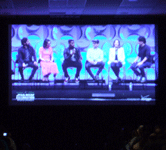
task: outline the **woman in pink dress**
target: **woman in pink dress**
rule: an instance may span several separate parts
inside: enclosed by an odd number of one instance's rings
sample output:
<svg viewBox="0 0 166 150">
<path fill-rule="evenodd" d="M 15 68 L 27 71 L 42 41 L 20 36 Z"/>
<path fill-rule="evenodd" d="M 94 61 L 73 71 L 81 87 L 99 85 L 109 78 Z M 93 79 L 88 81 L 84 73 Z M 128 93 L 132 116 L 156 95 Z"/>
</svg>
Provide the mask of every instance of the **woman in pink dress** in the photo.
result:
<svg viewBox="0 0 166 150">
<path fill-rule="evenodd" d="M 55 74 L 54 75 L 54 80 L 57 74 L 58 73 L 59 73 L 57 66 L 58 65 L 54 62 L 53 61 L 53 51 L 51 47 L 50 48 L 51 43 L 50 40 L 46 39 L 45 38 L 43 45 L 44 46 L 40 48 L 39 51 L 40 63 L 42 69 L 43 79 L 41 80 L 46 81 L 48 81 L 48 78 L 51 73 Z"/>
</svg>

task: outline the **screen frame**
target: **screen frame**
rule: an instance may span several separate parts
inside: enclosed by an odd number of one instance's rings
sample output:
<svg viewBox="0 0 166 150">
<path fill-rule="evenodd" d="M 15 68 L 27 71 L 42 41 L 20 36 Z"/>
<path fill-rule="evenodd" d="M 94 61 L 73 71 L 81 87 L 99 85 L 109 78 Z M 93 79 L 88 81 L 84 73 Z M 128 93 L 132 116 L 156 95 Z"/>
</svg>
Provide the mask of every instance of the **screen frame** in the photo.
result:
<svg viewBox="0 0 166 150">
<path fill-rule="evenodd" d="M 56 24 L 52 22 L 56 22 L 57 19 L 58 25 L 65 23 L 67 25 L 71 25 L 71 21 L 72 23 L 74 20 L 74 24 L 79 25 L 84 25 L 88 23 L 88 24 L 95 25 L 100 23 L 100 25 L 102 25 L 108 23 L 108 22 L 108 18 L 112 18 L 110 19 L 115 23 L 109 23 L 110 24 L 125 24 L 125 22 L 129 22 L 127 23 L 128 25 L 133 24 L 137 24 L 141 19 L 141 23 L 139 24 L 154 24 L 155 26 L 155 31 L 158 30 L 158 24 L 150 19 L 145 21 L 146 20 L 142 20 L 142 18 L 138 16 L 129 16 L 131 17 L 123 16 L 88 16 L 78 16 L 70 17 L 72 16 L 66 17 L 57 17 L 43 16 L 38 16 L 39 20 L 42 20 L 42 25 L 45 24 Z M 30 18 L 31 18 L 31 21 L 27 24 L 29 24 L 32 22 L 34 22 L 34 24 L 38 25 L 40 24 L 36 24 L 36 19 L 35 21 L 34 16 L 25 16 L 25 18 L 18 16 L 18 18 L 22 18 L 22 20 L 17 19 L 13 21 L 11 21 L 12 24 L 26 24 L 27 20 L 25 19 Z M 102 102 L 102 104 L 99 103 L 99 105 L 107 105 L 107 102 Z M 73 105 L 77 105 L 77 102 L 73 102 L 72 106 Z M 90 105 L 96 105 L 95 102 L 91 102 L 92 104 Z M 133 19 L 132 23 L 129 21 L 132 17 Z M 87 105 L 87 102 L 84 102 L 86 103 L 81 105 Z M 156 100 L 157 98 L 157 91 L 156 93 Z M 138 106 L 140 103 L 141 102 L 138 102 Z M 102 17 L 102 21 L 100 20 Z M 45 17 L 46 17 L 48 18 L 46 19 Z M 93 17 L 94 19 L 94 20 L 92 19 Z M 9 64 L 11 64 L 10 61 Z M 27 102 L 26 105 L 28 105 Z M 156 43 L 156 38 L 155 41 Z M 9 69 L 8 71 L 10 71 Z M 10 93 L 9 95 L 11 95 Z M 22 105 L 24 105 L 23 103 Z M 31 105 L 30 103 L 29 105 Z M 50 105 L 49 103 L 48 105 Z M 119 105 L 118 103 L 117 105 Z M 120 19 L 122 20 L 119 20 Z M 20 22 L 21 20 L 21 23 Z M 11 45 L 10 46 L 11 48 Z M 9 90 L 10 92 L 10 89 Z M 9 101 L 10 103 L 10 100 Z M 146 102 L 145 103 L 146 105 Z"/>
<path fill-rule="evenodd" d="M 4 22 L 1 26 L 2 30 L 3 28 L 3 33 L 5 33 L 4 37 L 1 39 L 4 40 L 5 38 L 6 45 L 4 46 L 7 50 L 9 45 L 7 41 L 8 41 L 8 36 L 6 36 L 6 33 L 9 33 L 8 29 L 8 25 L 13 24 L 37 24 L 40 22 L 43 24 L 55 24 L 55 22 L 60 22 L 60 24 L 66 23 L 67 24 L 71 24 L 74 20 L 75 24 L 85 24 L 89 21 L 89 24 L 97 24 L 95 23 L 105 24 L 109 22 L 110 25 L 113 21 L 114 23 L 115 24 L 126 24 L 124 23 L 131 24 L 135 24 L 139 23 L 144 24 L 155 24 L 156 28 L 157 31 L 158 29 L 158 41 L 159 49 L 163 49 L 164 45 L 161 39 L 164 39 L 163 29 L 164 25 L 163 22 L 165 19 L 165 17 L 161 15 L 156 16 L 154 15 L 146 16 L 148 15 L 140 16 L 112 16 L 106 15 L 108 16 L 104 16 L 100 15 L 102 16 L 52 16 L 1 16 L 1 20 Z M 160 107 L 163 102 L 161 99 L 165 98 L 164 92 L 164 88 L 160 89 L 158 88 L 165 87 L 163 82 L 165 71 L 160 69 L 164 66 L 164 64 L 161 59 L 161 58 L 165 58 L 164 57 L 159 50 L 159 73 L 158 75 L 161 80 L 157 81 L 158 85 L 156 88 L 156 105 Z M 8 52 L 4 54 L 6 55 L 0 59 L 4 62 L 2 68 L 4 69 L 8 66 L 5 65 L 9 63 L 8 60 L 4 58 L 10 56 L 8 55 L 9 53 Z M 4 97 L 8 99 L 10 94 L 9 93 L 9 86 L 6 86 L 6 90 L 3 91 L 2 97 L 4 98 Z M 6 76 L 3 75 L 8 73 L 11 70 L 6 70 L 4 74 L 1 75 L 8 81 L 9 81 L 10 77 Z M 8 106 L 9 105 L 9 101 L 4 101 L 4 104 Z M 35 18 L 37 17 L 38 19 Z M 112 22 L 109 21 L 111 20 Z"/>
</svg>

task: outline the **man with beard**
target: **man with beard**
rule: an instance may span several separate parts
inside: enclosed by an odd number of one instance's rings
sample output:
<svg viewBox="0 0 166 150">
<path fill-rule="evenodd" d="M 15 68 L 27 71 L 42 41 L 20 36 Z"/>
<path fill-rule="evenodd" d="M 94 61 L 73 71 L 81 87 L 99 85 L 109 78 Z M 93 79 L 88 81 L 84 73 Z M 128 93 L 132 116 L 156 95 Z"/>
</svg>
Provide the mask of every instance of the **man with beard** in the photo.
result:
<svg viewBox="0 0 166 150">
<path fill-rule="evenodd" d="M 22 47 L 21 46 L 18 50 L 18 61 L 19 71 L 21 76 L 21 80 L 24 81 L 23 69 L 27 67 L 29 67 L 33 68 L 33 69 L 29 78 L 29 81 L 31 81 L 34 76 L 35 73 L 38 68 L 38 65 L 36 61 L 36 56 L 35 51 L 31 45 L 30 47 L 30 43 L 28 39 L 24 37 L 21 41 Z"/>
<path fill-rule="evenodd" d="M 68 40 L 69 47 L 65 49 L 63 54 L 64 56 L 64 61 L 62 65 L 63 70 L 65 77 L 65 82 L 68 82 L 70 80 L 70 76 L 68 75 L 67 68 L 69 67 L 73 67 L 77 68 L 77 70 L 75 76 L 75 82 L 79 82 L 79 75 L 82 68 L 82 64 L 81 62 L 82 56 L 81 58 L 80 50 L 74 47 L 74 40 L 70 39 L 71 40 Z"/>
</svg>

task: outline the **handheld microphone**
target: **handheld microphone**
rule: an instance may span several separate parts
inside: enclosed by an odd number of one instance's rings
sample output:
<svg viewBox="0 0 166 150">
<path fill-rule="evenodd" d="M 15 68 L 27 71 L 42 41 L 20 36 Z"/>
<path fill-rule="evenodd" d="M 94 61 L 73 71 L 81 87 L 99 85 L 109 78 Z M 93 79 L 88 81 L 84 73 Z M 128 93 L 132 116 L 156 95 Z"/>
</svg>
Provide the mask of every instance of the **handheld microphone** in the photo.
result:
<svg viewBox="0 0 166 150">
<path fill-rule="evenodd" d="M 73 52 L 74 52 L 75 54 L 76 50 L 74 46 Z"/>
</svg>

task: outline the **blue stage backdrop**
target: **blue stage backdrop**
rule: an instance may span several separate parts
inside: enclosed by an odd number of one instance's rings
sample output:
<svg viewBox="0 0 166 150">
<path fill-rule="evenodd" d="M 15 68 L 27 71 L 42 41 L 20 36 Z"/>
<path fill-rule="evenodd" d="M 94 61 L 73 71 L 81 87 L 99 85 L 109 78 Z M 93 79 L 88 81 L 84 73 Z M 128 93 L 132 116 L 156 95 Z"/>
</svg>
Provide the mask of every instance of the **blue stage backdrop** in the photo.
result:
<svg viewBox="0 0 166 150">
<path fill-rule="evenodd" d="M 158 73 L 157 45 L 155 41 L 155 25 L 151 24 L 135 25 L 68 25 L 70 26 L 62 25 L 23 25 L 25 24 L 20 25 L 14 24 L 16 25 L 11 25 L 11 67 L 16 73 L 12 75 L 12 79 L 21 79 L 20 75 L 18 72 L 18 65 L 16 62 L 17 55 L 18 53 L 18 49 L 21 45 L 21 40 L 23 37 L 27 37 L 34 48 L 36 52 L 37 60 L 39 59 L 39 48 L 43 45 L 43 41 L 47 38 L 51 40 L 51 45 L 53 49 L 54 53 L 54 59 L 58 66 L 59 72 L 56 79 L 60 79 L 64 78 L 62 67 L 62 63 L 64 59 L 63 56 L 63 52 L 66 47 L 68 47 L 68 39 L 74 39 L 75 43 L 75 47 L 77 47 L 81 50 L 81 54 L 83 58 L 82 62 L 83 66 L 80 75 L 80 79 L 86 79 L 91 77 L 86 73 L 85 69 L 86 53 L 88 48 L 92 47 L 92 39 L 99 39 L 100 42 L 99 47 L 104 51 L 104 57 L 105 67 L 101 74 L 107 82 L 108 74 L 112 79 L 116 78 L 112 70 L 108 73 L 108 64 L 107 64 L 109 57 L 109 49 L 113 46 L 113 42 L 115 39 L 119 39 L 123 48 L 124 46 L 125 56 L 125 66 L 121 69 L 120 73 L 120 77 L 124 79 L 133 79 L 134 75 L 131 69 L 128 69 L 136 57 L 137 56 L 138 48 L 137 38 L 140 36 L 145 36 L 147 40 L 147 45 L 149 45 L 151 49 L 151 54 L 156 56 L 156 63 L 151 66 L 153 67 L 146 69 L 147 80 L 155 80 L 157 71 Z M 41 68 L 40 67 L 36 73 L 34 78 L 38 79 L 42 78 Z M 68 70 L 71 78 L 74 78 L 75 73 L 76 69 L 69 68 Z M 30 68 L 24 70 L 25 79 L 30 75 Z M 50 75 L 49 80 L 53 79 L 53 75 Z"/>
</svg>

